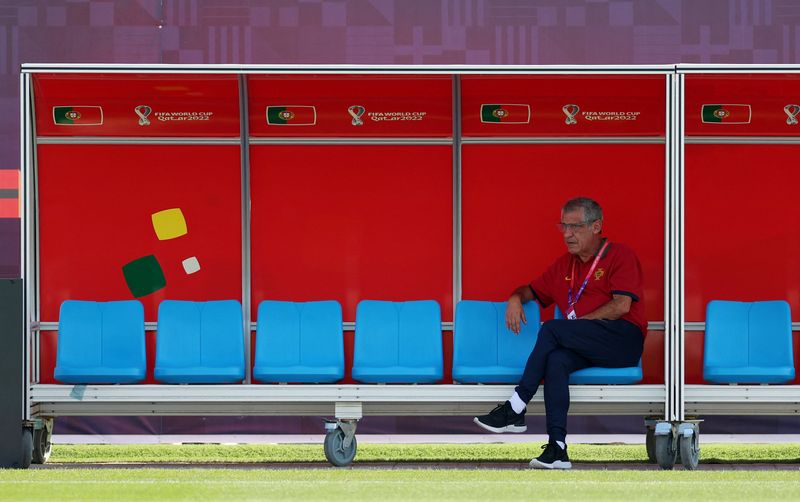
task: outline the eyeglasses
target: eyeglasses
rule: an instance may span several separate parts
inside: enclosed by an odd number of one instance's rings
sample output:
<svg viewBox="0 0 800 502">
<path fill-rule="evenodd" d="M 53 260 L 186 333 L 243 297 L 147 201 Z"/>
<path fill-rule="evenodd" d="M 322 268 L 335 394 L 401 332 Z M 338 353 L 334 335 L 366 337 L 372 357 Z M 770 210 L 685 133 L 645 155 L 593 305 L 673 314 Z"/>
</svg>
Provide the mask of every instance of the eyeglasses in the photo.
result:
<svg viewBox="0 0 800 502">
<path fill-rule="evenodd" d="M 569 231 L 574 233 L 580 229 L 588 226 L 599 220 L 593 220 L 588 222 L 576 223 L 557 223 L 556 226 L 557 231 L 561 233 L 565 233 Z"/>
</svg>

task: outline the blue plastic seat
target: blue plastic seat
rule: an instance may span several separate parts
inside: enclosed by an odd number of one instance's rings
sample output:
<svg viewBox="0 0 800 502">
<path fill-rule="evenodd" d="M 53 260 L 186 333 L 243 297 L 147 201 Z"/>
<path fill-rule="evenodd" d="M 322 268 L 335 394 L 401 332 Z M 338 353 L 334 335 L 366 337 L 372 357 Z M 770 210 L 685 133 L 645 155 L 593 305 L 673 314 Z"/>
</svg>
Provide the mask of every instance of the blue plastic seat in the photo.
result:
<svg viewBox="0 0 800 502">
<path fill-rule="evenodd" d="M 634 384 L 639 383 L 643 378 L 641 357 L 637 366 L 617 368 L 595 367 L 585 368 L 574 372 L 570 375 L 569 384 L 590 384 L 603 385 L 626 384 Z"/>
<path fill-rule="evenodd" d="M 344 377 L 345 366 L 342 327 L 342 310 L 338 301 L 297 302 L 275 301 L 264 301 L 259 304 L 256 338 L 254 377 L 265 382 L 329 383 L 339 381 Z"/>
<path fill-rule="evenodd" d="M 220 383 L 238 383 L 244 379 L 245 365 L 242 311 L 240 303 L 234 300 L 200 302 L 165 300 L 159 305 L 158 326 L 156 349 L 155 378 L 161 382 L 174 384 L 195 383 L 215 384 Z"/>
<path fill-rule="evenodd" d="M 515 383 L 519 382 L 528 358 L 535 344 L 540 324 L 540 312 L 538 306 L 534 301 L 522 305 L 528 322 L 522 325 L 520 333 L 516 335 L 506 327 L 505 315 L 507 303 L 482 301 L 464 300 L 458 303 L 456 309 L 453 361 L 453 380 L 462 383 Z"/>
<path fill-rule="evenodd" d="M 363 300 L 357 306 L 354 353 L 353 378 L 364 383 L 435 383 L 443 378 L 443 357 L 440 307 L 437 302 L 431 300 L 402 302 Z"/>
<path fill-rule="evenodd" d="M 634 384 L 638 383 L 643 379 L 642 362 L 641 357 L 637 366 L 617 368 L 595 367 L 586 368 L 573 372 L 570 376 L 569 384 L 577 385 L 601 385 Z M 555 306 L 554 315 L 554 319 L 563 319 L 563 315 L 559 308 Z"/>
<path fill-rule="evenodd" d="M 60 306 L 57 359 L 54 375 L 59 382 L 77 384 L 117 384 L 136 383 L 144 380 L 146 373 L 145 330 L 144 311 L 141 303 L 135 300 L 125 301 L 101 302 L 67 300 Z"/>
<path fill-rule="evenodd" d="M 731 301 L 712 301 L 707 305 L 704 347 L 704 379 L 710 382 L 723 384 L 738 383 L 784 383 L 795 379 L 791 324 L 791 314 L 789 304 L 783 301 L 737 302 Z"/>
</svg>

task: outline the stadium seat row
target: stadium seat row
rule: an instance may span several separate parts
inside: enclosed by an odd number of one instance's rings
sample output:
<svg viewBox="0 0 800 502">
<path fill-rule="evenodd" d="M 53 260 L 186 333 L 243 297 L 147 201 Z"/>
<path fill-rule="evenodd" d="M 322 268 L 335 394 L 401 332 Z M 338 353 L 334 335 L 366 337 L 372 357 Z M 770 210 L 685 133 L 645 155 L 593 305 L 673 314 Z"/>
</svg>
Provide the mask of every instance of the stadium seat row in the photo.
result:
<svg viewBox="0 0 800 502">
<path fill-rule="evenodd" d="M 238 300 L 199 302 L 165 300 L 159 305 L 154 376 L 160 382 L 170 384 L 200 384 L 239 383 L 245 378 L 245 363 L 242 309 Z M 363 383 L 435 383 L 443 378 L 443 360 L 440 305 L 432 300 L 401 302 L 364 300 L 357 307 L 352 378 Z M 86 384 L 140 383 L 146 376 L 144 310 L 138 301 L 94 302 L 69 300 L 61 305 L 55 378 L 63 383 Z M 344 351 L 341 305 L 335 301 L 301 302 L 265 301 L 259 304 L 253 376 L 261 382 L 334 383 L 344 378 Z M 781 383 L 794 379 L 791 333 L 791 316 L 787 302 L 714 302 L 708 305 L 704 372 L 707 380 L 717 383 Z M 457 304 L 454 336 L 453 381 L 464 383 L 517 383 L 536 340 L 540 323 L 539 306 L 532 302 L 524 306 L 528 322 L 516 336 L 505 327 L 505 302 L 464 301 Z M 625 368 L 587 368 L 571 374 L 572 384 L 634 384 L 642 380 L 641 359 L 637 367 Z"/>
</svg>

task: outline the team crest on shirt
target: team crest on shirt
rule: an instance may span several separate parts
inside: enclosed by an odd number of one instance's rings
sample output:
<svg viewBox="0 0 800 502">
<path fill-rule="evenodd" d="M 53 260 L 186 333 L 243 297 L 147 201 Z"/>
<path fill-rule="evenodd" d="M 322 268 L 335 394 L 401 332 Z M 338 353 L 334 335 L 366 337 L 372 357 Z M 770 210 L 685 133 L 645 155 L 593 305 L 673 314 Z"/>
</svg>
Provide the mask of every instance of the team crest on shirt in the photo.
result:
<svg viewBox="0 0 800 502">
<path fill-rule="evenodd" d="M 604 274 L 605 272 L 603 268 L 599 268 L 594 272 L 595 280 L 600 280 L 600 279 Z"/>
</svg>

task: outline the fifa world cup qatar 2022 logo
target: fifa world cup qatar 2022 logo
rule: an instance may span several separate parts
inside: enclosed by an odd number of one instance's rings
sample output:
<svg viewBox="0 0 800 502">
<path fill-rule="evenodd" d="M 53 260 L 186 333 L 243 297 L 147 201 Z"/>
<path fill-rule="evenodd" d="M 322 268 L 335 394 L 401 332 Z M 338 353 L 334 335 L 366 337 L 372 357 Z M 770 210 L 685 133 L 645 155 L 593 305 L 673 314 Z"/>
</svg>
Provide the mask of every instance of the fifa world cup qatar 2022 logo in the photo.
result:
<svg viewBox="0 0 800 502">
<path fill-rule="evenodd" d="M 152 112 L 152 108 L 146 105 L 138 105 L 134 110 L 139 118 L 138 124 L 141 126 L 149 126 L 151 123 L 148 117 Z"/>
<path fill-rule="evenodd" d="M 565 124 L 570 125 L 574 125 L 578 123 L 576 117 L 580 111 L 580 107 L 576 104 L 567 104 L 562 107 L 562 110 L 566 117 Z"/>
<path fill-rule="evenodd" d="M 796 104 L 787 104 L 784 108 L 784 112 L 787 116 L 786 123 L 788 125 L 797 125 L 798 121 L 797 117 L 800 113 L 800 106 Z"/>
<path fill-rule="evenodd" d="M 348 108 L 348 112 L 352 118 L 351 125 L 356 126 L 362 126 L 365 124 L 361 118 L 365 112 L 365 107 L 359 105 L 355 105 Z"/>
</svg>

